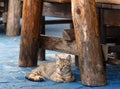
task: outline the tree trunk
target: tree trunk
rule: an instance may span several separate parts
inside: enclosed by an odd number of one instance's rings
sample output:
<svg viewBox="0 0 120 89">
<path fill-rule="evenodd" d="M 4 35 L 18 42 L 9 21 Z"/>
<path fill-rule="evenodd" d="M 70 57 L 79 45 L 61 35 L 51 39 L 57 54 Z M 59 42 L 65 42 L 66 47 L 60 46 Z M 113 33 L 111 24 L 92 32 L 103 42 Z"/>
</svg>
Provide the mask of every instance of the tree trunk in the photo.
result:
<svg viewBox="0 0 120 89">
<path fill-rule="evenodd" d="M 80 58 L 80 64 L 81 78 L 82 82 L 84 85 L 93 86 L 98 86 L 105 85 L 106 83 L 105 73 L 105 69 L 103 65 L 103 61 L 102 56 L 100 45 L 99 39 L 98 24 L 96 12 L 95 5 L 95 1 L 93 0 L 72 0 L 72 11 L 73 21 L 75 32 L 76 41 Z"/>
<path fill-rule="evenodd" d="M 23 20 L 22 24 L 21 39 L 20 51 L 19 62 L 19 66 L 27 67 L 28 66 L 36 66 L 37 64 L 37 57 L 39 46 L 40 29 L 42 27 L 39 27 L 43 25 L 41 25 L 42 11 L 42 0 L 24 0 L 23 11 Z"/>
<path fill-rule="evenodd" d="M 15 36 L 20 34 L 20 23 L 21 9 L 21 0 L 9 0 L 8 13 L 7 24 L 6 31 L 6 35 L 9 36 Z"/>
</svg>

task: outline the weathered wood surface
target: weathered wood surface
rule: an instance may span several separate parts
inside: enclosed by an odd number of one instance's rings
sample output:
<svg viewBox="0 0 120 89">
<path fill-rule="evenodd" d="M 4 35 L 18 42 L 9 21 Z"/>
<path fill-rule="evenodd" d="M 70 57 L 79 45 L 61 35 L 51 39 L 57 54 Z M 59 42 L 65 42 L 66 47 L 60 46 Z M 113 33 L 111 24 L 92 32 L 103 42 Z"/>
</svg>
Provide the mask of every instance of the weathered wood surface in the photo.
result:
<svg viewBox="0 0 120 89">
<path fill-rule="evenodd" d="M 48 16 L 59 17 L 63 18 L 61 17 L 66 18 L 71 18 L 71 8 L 70 4 L 65 4 L 67 3 L 62 4 L 56 3 L 52 3 L 44 2 L 43 12 L 43 16 Z"/>
<path fill-rule="evenodd" d="M 118 0 L 95 0 L 95 2 L 100 3 L 113 4 L 120 4 L 120 1 Z M 71 3 L 71 0 L 43 0 L 46 2 L 52 2 L 65 3 Z M 23 1 L 25 0 L 20 0 Z"/>
<path fill-rule="evenodd" d="M 96 12 L 95 5 L 95 1 L 93 0 L 72 0 L 72 10 L 73 22 L 75 30 L 75 34 L 77 47 L 78 49 L 78 53 L 80 57 L 80 64 L 81 78 L 82 84 L 90 86 L 98 86 L 105 85 L 106 83 L 105 73 L 105 69 L 103 65 L 103 59 L 102 55 L 101 50 L 99 39 L 98 25 Z"/>
<path fill-rule="evenodd" d="M 20 5 L 21 1 L 19 0 L 9 0 L 8 14 L 7 22 L 6 33 L 7 36 L 15 36 L 20 34 L 20 19 L 21 13 L 20 15 L 21 11 L 21 3 Z"/>
<path fill-rule="evenodd" d="M 120 59 L 108 59 L 107 63 L 118 66 L 120 67 Z"/>
<path fill-rule="evenodd" d="M 45 49 L 57 51 L 66 53 L 78 55 L 77 47 L 75 41 L 71 42 L 65 41 L 64 39 L 56 37 L 52 37 L 43 35 L 42 34 L 40 38 L 41 42 L 40 47 Z"/>
<path fill-rule="evenodd" d="M 72 1 L 70 0 L 43 0 L 46 2 L 51 2 L 64 3 L 70 3 Z"/>
<path fill-rule="evenodd" d="M 120 9 L 118 10 L 104 10 L 104 23 L 109 26 L 120 26 Z"/>
<path fill-rule="evenodd" d="M 72 20 L 70 19 L 59 19 L 57 20 L 45 20 L 45 24 L 65 24 L 72 23 Z"/>
<path fill-rule="evenodd" d="M 105 61 L 109 60 L 108 59 L 108 46 L 109 45 L 105 44 L 100 45 L 102 46 L 102 49 Z"/>
<path fill-rule="evenodd" d="M 108 51 L 111 52 L 120 52 L 120 45 L 115 45 L 111 46 L 108 46 Z"/>
<path fill-rule="evenodd" d="M 45 59 L 45 48 L 44 50 L 41 46 L 39 49 L 38 55 L 38 59 L 42 61 L 46 60 Z M 46 35 L 45 34 L 45 16 L 42 16 L 42 21 L 41 25 L 42 23 L 41 30 L 40 34 Z M 41 45 L 41 40 L 40 43 Z"/>
<path fill-rule="evenodd" d="M 19 66 L 27 67 L 28 66 L 36 66 L 37 64 L 37 57 L 38 57 L 37 55 L 39 47 L 39 42 L 40 28 L 43 28 L 39 26 L 43 26 L 41 24 L 42 12 L 41 8 L 42 10 L 42 0 L 24 0 L 23 11 L 23 20 L 22 25 L 21 38 L 20 51 L 19 62 Z"/>
<path fill-rule="evenodd" d="M 111 4 L 109 3 L 114 4 L 120 4 L 120 0 L 95 0 L 96 2 L 103 3 L 108 3 Z"/>
<path fill-rule="evenodd" d="M 96 3 L 98 8 L 109 9 L 120 9 L 120 4 L 116 4 L 106 3 Z"/>
<path fill-rule="evenodd" d="M 108 25 L 108 27 L 107 25 L 105 31 L 106 29 L 106 38 L 109 39 L 114 39 L 109 41 L 112 41 L 108 43 L 120 43 L 120 38 L 119 40 L 120 34 L 120 26 L 112 26 Z"/>
<path fill-rule="evenodd" d="M 63 39 L 67 41 L 74 41 L 75 40 L 75 36 L 74 31 L 73 29 L 65 29 L 63 32 Z"/>
<path fill-rule="evenodd" d="M 120 4 L 120 0 L 95 0 L 95 2 L 104 3 L 109 3 L 116 4 Z M 52 2 L 56 2 L 63 3 L 67 3 L 65 2 L 69 3 L 72 1 L 70 0 L 45 0 L 43 1 Z"/>
</svg>

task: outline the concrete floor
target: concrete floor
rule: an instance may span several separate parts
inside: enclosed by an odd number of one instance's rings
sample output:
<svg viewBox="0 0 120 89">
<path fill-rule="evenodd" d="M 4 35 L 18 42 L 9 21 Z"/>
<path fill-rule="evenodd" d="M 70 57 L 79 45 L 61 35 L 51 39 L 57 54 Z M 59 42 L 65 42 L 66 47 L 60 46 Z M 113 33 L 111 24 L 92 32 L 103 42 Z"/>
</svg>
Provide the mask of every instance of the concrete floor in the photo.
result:
<svg viewBox="0 0 120 89">
<path fill-rule="evenodd" d="M 5 34 L 4 29 L 2 25 L 0 25 L 0 89 L 120 89 L 120 67 L 118 67 L 111 65 L 107 65 L 106 72 L 107 70 L 106 74 L 108 82 L 109 83 L 105 86 L 99 87 L 88 87 L 81 84 L 80 76 L 79 70 L 78 70 L 74 67 L 72 67 L 72 71 L 76 79 L 76 80 L 70 83 L 58 83 L 48 80 L 47 80 L 43 82 L 35 82 L 29 81 L 24 78 L 25 74 L 32 70 L 34 68 L 30 67 L 24 68 L 18 66 L 19 52 L 20 40 L 20 36 L 12 37 L 7 37 Z M 60 33 L 62 29 L 68 28 L 70 26 L 66 25 L 50 25 L 46 26 L 47 30 L 47 34 L 50 35 L 52 34 L 56 36 L 57 35 L 61 37 Z M 57 52 L 47 51 L 46 52 L 46 60 L 54 60 L 54 57 L 52 56 L 50 56 L 56 53 Z M 58 54 L 60 54 L 59 52 Z M 58 33 L 55 33 L 56 32 Z"/>
</svg>

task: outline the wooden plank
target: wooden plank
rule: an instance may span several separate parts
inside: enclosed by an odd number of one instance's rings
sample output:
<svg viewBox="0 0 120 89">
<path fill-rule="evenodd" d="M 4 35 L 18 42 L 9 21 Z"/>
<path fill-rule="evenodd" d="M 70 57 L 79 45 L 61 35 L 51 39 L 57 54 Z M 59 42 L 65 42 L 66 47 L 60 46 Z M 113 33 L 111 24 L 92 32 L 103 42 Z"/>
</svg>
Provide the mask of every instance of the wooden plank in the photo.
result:
<svg viewBox="0 0 120 89">
<path fill-rule="evenodd" d="M 114 10 L 110 9 L 108 10 L 104 10 L 104 24 L 108 25 L 109 26 L 120 26 L 120 10 Z"/>
<path fill-rule="evenodd" d="M 72 23 L 72 20 L 70 19 L 60 19 L 58 20 L 45 20 L 45 24 L 63 24 Z"/>
<path fill-rule="evenodd" d="M 45 49 L 41 47 L 39 49 L 38 55 L 38 59 L 42 61 L 45 61 Z M 40 35 L 41 34 L 45 35 L 45 16 L 42 16 L 42 23 Z M 41 41 L 40 42 L 41 44 Z"/>
<path fill-rule="evenodd" d="M 104 14 L 104 9 L 100 8 L 98 10 L 98 17 L 99 21 L 98 19 L 99 23 L 99 30 L 100 38 L 100 42 L 101 44 L 105 44 L 106 42 L 106 32 L 105 27 Z"/>
<path fill-rule="evenodd" d="M 118 0 L 95 0 L 95 2 L 99 3 L 103 3 L 116 4 L 120 4 L 120 1 Z M 52 2 L 65 3 L 70 3 L 72 1 L 70 0 L 43 0 L 47 2 Z M 20 0 L 23 1 L 25 0 Z"/>
<path fill-rule="evenodd" d="M 120 9 L 120 4 L 118 5 L 114 5 L 113 3 L 112 8 L 115 9 Z"/>
<path fill-rule="evenodd" d="M 109 46 L 108 49 L 109 52 L 120 52 L 120 45 L 116 45 L 112 46 Z"/>
<path fill-rule="evenodd" d="M 47 16 L 60 17 L 67 18 L 71 18 L 71 8 L 70 4 L 66 4 L 52 3 L 44 2 L 43 12 L 43 16 Z"/>
<path fill-rule="evenodd" d="M 73 54 L 77 55 L 78 54 L 77 49 L 75 42 L 76 41 L 70 42 L 64 40 L 64 39 L 56 37 L 53 37 L 42 35 L 41 34 L 40 39 L 42 43 L 41 42 L 40 47 L 45 49 L 52 50 L 56 51 L 63 52 L 71 54 Z"/>
<path fill-rule="evenodd" d="M 39 41 L 40 29 L 43 28 L 39 26 L 43 26 L 42 25 L 41 21 L 42 23 L 41 17 L 42 19 L 42 0 L 24 0 L 23 11 L 23 18 L 22 25 L 21 38 L 20 51 L 19 62 L 19 66 L 27 67 L 30 66 L 37 66 L 38 51 L 39 47 Z"/>
<path fill-rule="evenodd" d="M 95 0 L 96 2 L 103 3 L 116 4 L 120 4 L 120 0 Z"/>
<path fill-rule="evenodd" d="M 89 86 L 101 86 L 106 84 L 105 71 L 104 65 L 102 60 L 103 60 L 100 43 L 99 40 L 100 36 L 99 38 L 98 25 L 98 24 L 96 12 L 95 1 L 93 0 L 72 0 L 72 13 L 73 21 L 75 32 L 76 44 L 78 49 L 78 53 L 80 58 L 80 64 L 81 78 L 82 84 Z"/>
<path fill-rule="evenodd" d="M 120 66 L 120 59 L 108 59 L 107 63 L 110 64 L 118 66 Z"/>
<path fill-rule="evenodd" d="M 106 44 L 102 44 L 103 56 L 104 54 L 105 61 L 109 60 L 108 59 L 108 45 Z"/>
<path fill-rule="evenodd" d="M 65 29 L 63 32 L 63 39 L 67 41 L 74 41 L 75 39 L 75 34 L 73 29 Z"/>
<path fill-rule="evenodd" d="M 46 2 L 51 2 L 64 3 L 70 3 L 72 1 L 70 0 L 43 0 Z"/>
<path fill-rule="evenodd" d="M 110 38 L 114 38 L 119 39 L 120 35 L 120 26 L 108 26 L 110 25 L 106 26 L 106 30 L 105 28 L 106 32 L 106 37 Z"/>
</svg>

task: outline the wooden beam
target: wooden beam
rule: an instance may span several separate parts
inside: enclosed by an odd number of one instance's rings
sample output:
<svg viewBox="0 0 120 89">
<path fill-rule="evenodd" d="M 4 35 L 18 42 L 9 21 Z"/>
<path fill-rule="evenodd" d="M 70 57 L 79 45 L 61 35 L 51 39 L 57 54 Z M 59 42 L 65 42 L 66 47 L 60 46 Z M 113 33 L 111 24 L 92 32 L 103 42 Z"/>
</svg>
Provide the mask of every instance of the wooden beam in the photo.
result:
<svg viewBox="0 0 120 89">
<path fill-rule="evenodd" d="M 72 23 L 72 20 L 70 19 L 60 19 L 58 20 L 45 20 L 45 24 L 65 24 Z"/>
<path fill-rule="evenodd" d="M 19 0 L 9 0 L 8 14 L 7 22 L 6 33 L 7 36 L 16 36 L 20 34 L 20 18 L 21 14 L 20 16 L 21 10 L 21 1 Z"/>
<path fill-rule="evenodd" d="M 116 45 L 112 46 L 108 46 L 108 51 L 111 52 L 120 52 L 120 45 Z"/>
<path fill-rule="evenodd" d="M 120 59 L 108 59 L 107 63 L 110 64 L 118 66 L 120 66 Z"/>
<path fill-rule="evenodd" d="M 104 17 L 104 24 L 108 25 L 109 26 L 119 26 L 120 28 L 120 8 L 119 10 L 109 9 L 108 10 L 104 10 L 104 15 L 103 13 Z"/>
<path fill-rule="evenodd" d="M 77 55 L 78 54 L 77 49 L 75 42 L 76 41 L 70 42 L 64 40 L 64 39 L 56 37 L 53 37 L 42 35 L 41 34 L 40 39 L 42 43 L 41 42 L 40 47 L 45 49 L 52 50 L 56 51 L 63 52 L 71 54 L 73 54 Z"/>
<path fill-rule="evenodd" d="M 105 61 L 109 60 L 108 59 L 108 46 L 109 45 L 105 44 L 100 45 L 102 46 L 102 49 Z"/>
<path fill-rule="evenodd" d="M 42 20 L 42 0 L 24 0 L 23 11 L 23 20 L 22 25 L 21 38 L 20 51 L 19 62 L 19 66 L 27 67 L 30 66 L 37 66 L 37 61 L 38 55 L 37 57 L 39 46 L 39 42 L 40 28 L 43 28 L 39 26 L 43 26 L 42 25 L 41 21 L 42 22 L 41 18 Z"/>
<path fill-rule="evenodd" d="M 97 2 L 102 3 L 115 4 L 120 4 L 120 0 L 94 0 Z"/>
<path fill-rule="evenodd" d="M 75 36 L 74 31 L 73 29 L 65 29 L 63 32 L 63 39 L 67 41 L 74 41 L 75 40 Z"/>
<path fill-rule="evenodd" d="M 70 3 L 72 1 L 70 0 L 43 0 L 46 2 L 54 2 L 57 3 L 55 2 L 60 3 Z"/>
<path fill-rule="evenodd" d="M 45 61 L 45 49 L 41 47 L 39 49 L 38 55 L 38 59 L 41 61 Z M 41 34 L 45 35 L 46 31 L 45 33 L 45 16 L 42 16 L 42 22 L 41 20 L 42 27 L 41 25 L 41 30 L 40 34 Z M 41 40 L 40 43 L 41 45 Z"/>
<path fill-rule="evenodd" d="M 78 53 L 80 58 L 80 64 L 81 78 L 82 84 L 89 86 L 101 86 L 106 84 L 105 71 L 105 70 L 102 59 L 102 53 L 100 44 L 99 39 L 100 38 L 98 30 L 98 24 L 97 17 L 96 13 L 95 0 L 72 0 L 72 14 L 74 27 L 75 31 L 76 43 L 78 49 Z"/>
<path fill-rule="evenodd" d="M 63 18 L 61 17 L 66 18 L 71 18 L 71 8 L 70 4 L 65 3 L 67 4 L 63 3 L 64 4 L 56 3 L 52 3 L 44 2 L 43 12 L 43 16 L 48 16 L 57 17 L 61 18 L 59 17 Z"/>
</svg>

